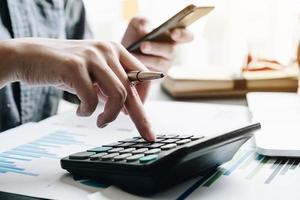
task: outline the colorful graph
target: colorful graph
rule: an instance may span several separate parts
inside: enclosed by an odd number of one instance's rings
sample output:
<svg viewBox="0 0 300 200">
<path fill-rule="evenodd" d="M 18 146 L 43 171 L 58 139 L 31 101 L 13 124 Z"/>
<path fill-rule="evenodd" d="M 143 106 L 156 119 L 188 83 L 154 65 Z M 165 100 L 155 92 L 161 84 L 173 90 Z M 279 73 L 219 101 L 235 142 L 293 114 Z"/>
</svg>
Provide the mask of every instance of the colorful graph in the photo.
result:
<svg viewBox="0 0 300 200">
<path fill-rule="evenodd" d="M 177 199 L 181 200 L 186 198 L 197 189 L 200 187 L 212 187 L 214 183 L 224 176 L 229 176 L 237 170 L 243 171 L 244 179 L 249 181 L 255 178 L 263 170 L 267 170 L 269 174 L 266 178 L 261 184 L 272 184 L 278 175 L 287 175 L 289 171 L 295 170 L 299 167 L 300 159 L 294 158 L 284 158 L 286 157 L 273 158 L 257 154 L 254 150 L 243 150 L 238 152 L 234 159 L 224 166 L 219 167 L 218 169 L 199 178 L 196 182 L 180 195 Z M 250 165 L 253 166 L 255 167 L 250 167 Z"/>
<path fill-rule="evenodd" d="M 70 145 L 85 145 L 80 139 L 86 136 L 81 134 L 75 133 L 71 133 L 63 131 L 57 131 L 49 134 L 45 136 L 33 141 L 19 146 L 4 152 L 0 153 L 0 175 L 6 173 L 10 172 L 11 173 L 15 173 L 32 176 L 39 176 L 35 173 L 28 172 L 23 168 L 17 166 L 21 162 L 26 162 L 41 158 L 58 159 L 60 158 L 55 154 L 50 152 L 55 149 Z"/>
</svg>

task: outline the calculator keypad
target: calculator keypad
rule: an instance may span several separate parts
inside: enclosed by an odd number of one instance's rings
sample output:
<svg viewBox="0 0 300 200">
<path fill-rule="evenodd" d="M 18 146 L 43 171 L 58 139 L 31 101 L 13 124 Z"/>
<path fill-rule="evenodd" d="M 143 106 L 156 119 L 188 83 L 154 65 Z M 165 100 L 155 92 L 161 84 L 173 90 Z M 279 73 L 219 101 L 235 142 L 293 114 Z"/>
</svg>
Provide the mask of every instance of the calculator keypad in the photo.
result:
<svg viewBox="0 0 300 200">
<path fill-rule="evenodd" d="M 163 153 L 178 148 L 186 144 L 196 140 L 203 139 L 205 136 L 183 135 L 174 135 L 176 134 L 168 135 L 162 134 L 157 136 L 157 140 L 153 143 L 149 142 L 140 137 L 136 137 L 130 138 L 124 140 L 87 150 L 86 152 L 80 152 L 69 156 L 69 159 L 74 160 L 86 160 L 95 161 L 114 162 L 137 163 L 144 164 L 158 159 L 166 155 Z"/>
</svg>

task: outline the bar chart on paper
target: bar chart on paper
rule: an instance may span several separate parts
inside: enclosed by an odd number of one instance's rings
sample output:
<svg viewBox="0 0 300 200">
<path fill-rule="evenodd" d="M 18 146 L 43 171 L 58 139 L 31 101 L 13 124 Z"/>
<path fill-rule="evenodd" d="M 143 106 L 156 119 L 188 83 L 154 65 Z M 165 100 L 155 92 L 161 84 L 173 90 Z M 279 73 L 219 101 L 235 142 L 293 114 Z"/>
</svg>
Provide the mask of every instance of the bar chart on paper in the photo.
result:
<svg viewBox="0 0 300 200">
<path fill-rule="evenodd" d="M 275 191 L 277 190 L 274 188 L 281 188 L 288 185 L 292 186 L 300 184 L 300 165 L 299 167 L 300 159 L 298 158 L 273 158 L 260 155 L 255 152 L 254 149 L 241 149 L 231 161 L 221 166 L 215 172 L 199 178 L 196 182 L 187 188 L 177 199 L 187 199 L 196 197 L 198 195 L 205 197 L 215 199 L 220 198 L 222 195 L 227 194 L 228 199 L 235 199 L 234 195 L 237 195 L 231 190 L 242 191 L 247 191 L 250 193 L 249 198 L 257 197 L 250 194 L 252 189 L 255 195 L 259 190 L 263 190 L 262 195 L 265 193 L 268 197 L 271 188 L 273 196 L 285 194 L 282 190 Z M 290 187 L 287 189 L 297 191 L 296 187 Z M 247 199 L 246 195 L 243 199 Z M 220 190 L 222 192 L 215 192 Z"/>
<path fill-rule="evenodd" d="M 17 173 L 25 175 L 33 176 L 37 176 L 40 174 L 30 172 L 23 168 L 19 167 L 17 163 L 29 162 L 35 159 L 44 158 L 54 159 L 58 160 L 60 157 L 56 154 L 50 152 L 54 152 L 58 149 L 66 146 L 73 145 L 84 145 L 80 139 L 85 135 L 70 133 L 63 131 L 56 131 L 49 134 L 38 139 L 32 141 L 28 143 L 23 144 L 11 149 L 4 151 L 0 153 L 0 175 L 4 173 Z"/>
</svg>

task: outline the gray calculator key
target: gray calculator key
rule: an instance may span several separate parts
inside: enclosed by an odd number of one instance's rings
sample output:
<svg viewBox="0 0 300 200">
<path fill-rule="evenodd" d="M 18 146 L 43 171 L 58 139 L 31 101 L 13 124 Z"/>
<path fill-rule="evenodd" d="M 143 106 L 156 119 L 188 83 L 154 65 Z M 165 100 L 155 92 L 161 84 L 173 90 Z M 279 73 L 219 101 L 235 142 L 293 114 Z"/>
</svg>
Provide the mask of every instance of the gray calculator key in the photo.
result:
<svg viewBox="0 0 300 200">
<path fill-rule="evenodd" d="M 132 154 L 128 153 L 126 154 L 122 154 L 115 157 L 114 156 L 114 161 L 119 161 L 123 160 L 128 157 L 132 156 Z"/>
<path fill-rule="evenodd" d="M 106 147 L 100 146 L 102 147 L 98 147 L 91 149 L 87 150 L 87 151 L 91 152 L 102 153 L 100 152 L 105 152 L 113 148 L 111 147 Z"/>
<path fill-rule="evenodd" d="M 161 151 L 161 149 L 157 148 L 156 149 L 152 149 L 145 152 L 144 153 L 145 155 L 156 154 L 160 153 Z"/>
<path fill-rule="evenodd" d="M 176 142 L 177 145 L 181 145 L 191 142 L 191 139 L 182 139 L 184 140 L 180 140 Z"/>
<path fill-rule="evenodd" d="M 204 136 L 194 136 L 190 138 L 192 141 L 204 138 Z"/>
<path fill-rule="evenodd" d="M 144 154 L 136 154 L 132 156 L 126 158 L 127 162 L 131 162 L 135 161 L 144 156 Z"/>
<path fill-rule="evenodd" d="M 166 139 L 168 140 L 163 140 L 162 143 L 174 143 L 178 141 L 179 140 L 181 139 Z"/>
<path fill-rule="evenodd" d="M 114 147 L 119 145 L 123 143 L 118 142 L 114 142 L 114 143 L 103 145 L 105 147 Z"/>
<path fill-rule="evenodd" d="M 168 150 L 176 147 L 177 145 L 173 143 L 172 144 L 168 144 L 161 147 L 162 150 Z"/>
<path fill-rule="evenodd" d="M 133 142 L 137 140 L 137 138 L 129 138 L 125 139 L 121 141 L 118 142 L 124 142 L 125 143 L 129 142 Z"/>
<path fill-rule="evenodd" d="M 171 135 L 165 135 L 160 137 L 156 137 L 159 138 L 169 139 L 177 137 L 179 135 L 173 134 L 169 134 Z"/>
<path fill-rule="evenodd" d="M 135 150 L 137 149 L 135 148 L 129 148 L 125 149 L 121 151 L 119 151 L 120 154 L 129 153 L 130 153 Z"/>
<path fill-rule="evenodd" d="M 179 135 L 175 138 L 182 139 L 187 139 L 193 137 L 193 135 Z"/>
<path fill-rule="evenodd" d="M 69 159 L 77 159 L 82 160 L 87 159 L 91 156 L 97 153 L 93 152 L 78 152 L 80 153 L 76 153 L 69 156 Z"/>
<path fill-rule="evenodd" d="M 133 154 L 140 154 L 146 152 L 144 151 L 148 151 L 148 148 L 140 148 L 142 149 L 138 149 L 131 152 Z"/>
<path fill-rule="evenodd" d="M 90 156 L 90 160 L 99 160 L 104 156 L 108 154 L 109 153 L 102 152 L 104 153 L 100 153 Z"/>
<path fill-rule="evenodd" d="M 112 149 L 107 152 L 109 153 L 116 153 L 125 149 L 120 147 L 118 148 L 112 148 Z"/>
<path fill-rule="evenodd" d="M 166 144 L 163 143 L 154 143 L 146 147 L 149 148 L 158 148 Z"/>
<path fill-rule="evenodd" d="M 115 146 L 118 147 L 128 147 L 136 143 L 131 143 L 127 142 L 129 143 L 123 143 L 119 145 Z"/>
<path fill-rule="evenodd" d="M 108 154 L 101 157 L 103 158 L 100 159 L 105 160 L 110 160 L 119 155 L 118 153 L 110 153 L 112 154 Z"/>
<path fill-rule="evenodd" d="M 149 143 L 138 143 L 133 145 L 130 147 L 137 148 L 141 148 L 145 147 L 149 145 Z"/>
</svg>

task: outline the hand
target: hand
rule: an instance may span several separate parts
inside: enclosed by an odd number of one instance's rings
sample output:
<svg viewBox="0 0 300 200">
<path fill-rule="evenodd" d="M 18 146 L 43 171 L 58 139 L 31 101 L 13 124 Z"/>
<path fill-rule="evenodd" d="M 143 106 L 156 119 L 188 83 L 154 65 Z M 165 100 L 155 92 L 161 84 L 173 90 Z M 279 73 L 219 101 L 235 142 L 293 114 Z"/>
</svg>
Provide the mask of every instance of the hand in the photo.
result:
<svg viewBox="0 0 300 200">
<path fill-rule="evenodd" d="M 141 44 L 140 50 L 143 54 L 132 53 L 135 57 L 139 59 L 142 63 L 150 69 L 154 71 L 161 71 L 166 72 L 171 65 L 174 55 L 175 48 L 178 43 L 183 43 L 188 42 L 193 40 L 193 34 L 184 28 L 178 28 L 171 30 L 168 36 L 172 39 L 168 41 L 146 41 Z M 126 47 L 130 46 L 134 42 L 149 32 L 149 23 L 147 19 L 143 18 L 136 18 L 138 17 L 132 19 L 128 26 L 124 36 L 122 40 L 122 44 Z"/>
<path fill-rule="evenodd" d="M 86 116 L 91 115 L 96 108 L 98 101 L 97 92 L 106 102 L 104 110 L 98 117 L 97 123 L 99 127 L 104 127 L 115 119 L 124 106 L 139 132 L 143 138 L 149 141 L 153 141 L 155 137 L 150 128 L 150 125 L 144 111 L 142 102 L 144 100 L 149 88 L 149 83 L 146 82 L 140 83 L 136 86 L 129 82 L 126 72 L 136 70 L 144 71 L 148 69 L 135 58 L 121 45 L 114 43 L 101 42 L 97 41 L 77 40 L 35 39 L 17 39 L 5 41 L 0 43 L 0 52 L 3 45 L 10 49 L 10 54 L 12 58 L 9 63 L 11 67 L 10 81 L 23 81 L 29 84 L 46 85 L 53 85 L 74 93 L 80 98 L 81 102 L 76 113 L 81 116 Z"/>
</svg>

